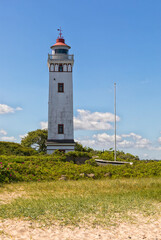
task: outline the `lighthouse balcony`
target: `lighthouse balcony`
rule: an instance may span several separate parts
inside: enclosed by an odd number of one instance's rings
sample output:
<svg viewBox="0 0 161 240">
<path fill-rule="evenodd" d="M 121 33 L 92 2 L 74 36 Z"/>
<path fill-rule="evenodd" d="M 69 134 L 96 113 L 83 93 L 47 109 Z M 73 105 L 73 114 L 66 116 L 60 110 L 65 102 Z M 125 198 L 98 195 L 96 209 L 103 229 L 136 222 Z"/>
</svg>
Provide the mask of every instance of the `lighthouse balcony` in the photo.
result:
<svg viewBox="0 0 161 240">
<path fill-rule="evenodd" d="M 49 62 L 53 60 L 56 61 L 63 61 L 65 60 L 70 61 L 68 60 L 73 61 L 74 61 L 74 55 L 62 54 L 53 54 L 55 55 L 51 54 L 48 54 L 48 60 Z"/>
</svg>

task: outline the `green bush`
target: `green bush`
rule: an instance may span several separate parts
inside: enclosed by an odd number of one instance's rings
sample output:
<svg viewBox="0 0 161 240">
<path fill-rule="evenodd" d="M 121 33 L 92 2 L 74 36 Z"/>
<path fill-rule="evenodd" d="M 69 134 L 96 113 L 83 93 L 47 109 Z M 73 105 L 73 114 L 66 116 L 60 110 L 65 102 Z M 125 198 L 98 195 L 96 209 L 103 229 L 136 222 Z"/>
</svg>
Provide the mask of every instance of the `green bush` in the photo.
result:
<svg viewBox="0 0 161 240">
<path fill-rule="evenodd" d="M 95 160 L 93 159 L 88 159 L 90 160 L 86 160 L 85 163 L 86 164 L 88 164 L 92 166 L 98 166 Z"/>
<path fill-rule="evenodd" d="M 36 152 L 33 148 L 24 147 L 20 144 L 12 142 L 6 142 L 0 141 L 0 155 L 14 155 L 25 156 L 29 156 L 37 154 L 37 150 Z"/>
<path fill-rule="evenodd" d="M 90 157 L 91 158 L 92 157 L 91 153 L 85 152 L 76 151 L 72 151 L 65 154 L 67 157 L 77 158 L 75 157 Z"/>
<path fill-rule="evenodd" d="M 84 152 L 94 152 L 94 150 L 92 148 L 88 147 L 83 147 L 83 145 L 77 142 L 75 144 L 75 151 Z"/>
<path fill-rule="evenodd" d="M 117 151 L 117 161 L 134 161 L 139 160 L 139 157 L 137 156 L 135 156 L 129 153 L 125 153 L 122 151 Z M 113 150 L 109 150 L 98 154 L 100 158 L 105 160 L 114 161 L 114 152 Z"/>
<path fill-rule="evenodd" d="M 0 156 L 0 182 L 2 183 L 24 181 L 31 181 L 54 180 L 58 180 L 63 174 L 69 179 L 77 180 L 78 179 L 82 179 L 81 175 L 84 174 L 87 178 L 86 174 L 94 173 L 95 179 L 99 179 L 107 177 L 110 172 L 110 178 L 124 178 L 139 177 L 137 178 L 146 177 L 157 177 L 161 176 L 161 161 L 158 162 L 154 161 L 147 162 L 143 161 L 136 161 L 138 162 L 130 166 L 129 164 L 114 166 L 115 165 L 99 166 L 93 166 L 94 160 L 87 160 L 86 164 L 78 165 L 71 162 L 66 162 L 66 155 L 58 155 L 50 155 L 42 156 L 44 155 L 30 156 Z"/>
</svg>

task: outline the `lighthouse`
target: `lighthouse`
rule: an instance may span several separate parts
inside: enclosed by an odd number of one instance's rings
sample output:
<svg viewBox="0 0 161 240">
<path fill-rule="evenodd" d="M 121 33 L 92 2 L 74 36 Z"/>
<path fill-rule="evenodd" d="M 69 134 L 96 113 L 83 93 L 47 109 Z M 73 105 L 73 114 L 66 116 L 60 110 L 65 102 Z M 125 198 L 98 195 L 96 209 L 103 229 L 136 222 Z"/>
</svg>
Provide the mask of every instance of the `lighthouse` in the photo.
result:
<svg viewBox="0 0 161 240">
<path fill-rule="evenodd" d="M 59 34 L 55 44 L 51 46 L 52 54 L 48 54 L 49 81 L 49 91 L 48 114 L 48 130 L 47 151 L 48 155 L 52 153 L 57 149 L 65 152 L 73 151 L 75 145 L 74 141 L 73 124 L 73 84 L 72 75 L 74 60 L 74 55 L 69 55 L 69 51 L 70 47 L 65 43 L 65 39 L 62 37 L 62 33 L 61 28 L 59 30 L 58 28 Z"/>
</svg>

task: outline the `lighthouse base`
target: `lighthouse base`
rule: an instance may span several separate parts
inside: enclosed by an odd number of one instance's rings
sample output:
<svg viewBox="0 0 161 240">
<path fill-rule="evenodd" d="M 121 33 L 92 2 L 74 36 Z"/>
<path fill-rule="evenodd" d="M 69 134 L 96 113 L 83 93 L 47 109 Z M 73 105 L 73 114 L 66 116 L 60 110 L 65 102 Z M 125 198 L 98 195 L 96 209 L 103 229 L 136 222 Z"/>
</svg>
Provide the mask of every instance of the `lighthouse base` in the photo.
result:
<svg viewBox="0 0 161 240">
<path fill-rule="evenodd" d="M 47 143 L 47 154 L 51 154 L 56 150 L 62 151 L 66 153 L 72 151 L 74 151 L 75 147 L 75 143 L 74 140 L 48 140 Z"/>
</svg>

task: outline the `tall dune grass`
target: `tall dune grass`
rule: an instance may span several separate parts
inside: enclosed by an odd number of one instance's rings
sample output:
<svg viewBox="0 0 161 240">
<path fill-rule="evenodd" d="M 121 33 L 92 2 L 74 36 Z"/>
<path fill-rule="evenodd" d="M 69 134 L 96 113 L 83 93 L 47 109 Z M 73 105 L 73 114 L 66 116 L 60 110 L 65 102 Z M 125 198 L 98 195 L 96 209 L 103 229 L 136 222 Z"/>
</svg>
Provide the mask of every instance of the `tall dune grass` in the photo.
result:
<svg viewBox="0 0 161 240">
<path fill-rule="evenodd" d="M 15 183 L 3 185 L 0 189 L 1 202 L 0 209 L 0 218 L 12 218 L 27 219 L 45 223 L 48 224 L 52 224 L 56 221 L 62 224 L 69 224 L 80 225 L 84 223 L 95 225 L 107 225 L 127 220 L 130 221 L 135 221 L 136 214 L 157 217 L 161 211 L 161 178 L 146 178 L 138 179 L 134 179 L 115 179 L 93 180 L 69 181 L 41 182 L 19 183 Z"/>
</svg>

